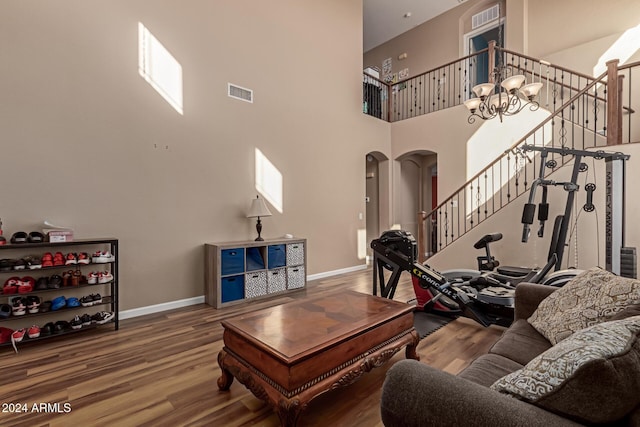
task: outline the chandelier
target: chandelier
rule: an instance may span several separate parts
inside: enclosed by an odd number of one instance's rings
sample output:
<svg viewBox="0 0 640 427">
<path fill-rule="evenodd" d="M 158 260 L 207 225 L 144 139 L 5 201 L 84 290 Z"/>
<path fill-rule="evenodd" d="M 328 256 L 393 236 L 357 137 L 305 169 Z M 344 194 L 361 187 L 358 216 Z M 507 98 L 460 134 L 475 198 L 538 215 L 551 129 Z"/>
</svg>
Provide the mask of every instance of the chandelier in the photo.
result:
<svg viewBox="0 0 640 427">
<path fill-rule="evenodd" d="M 527 106 L 533 111 L 538 109 L 539 105 L 535 98 L 543 85 L 540 81 L 526 84 L 526 76 L 520 74 L 511 76 L 504 78 L 507 73 L 508 69 L 499 64 L 492 72 L 492 79 L 495 83 L 485 83 L 476 85 L 472 89 L 476 97 L 463 102 L 470 112 L 467 122 L 471 124 L 475 122 L 477 117 L 483 120 L 494 119 L 497 115 L 502 123 L 503 116 L 509 116 L 517 114 Z"/>
</svg>

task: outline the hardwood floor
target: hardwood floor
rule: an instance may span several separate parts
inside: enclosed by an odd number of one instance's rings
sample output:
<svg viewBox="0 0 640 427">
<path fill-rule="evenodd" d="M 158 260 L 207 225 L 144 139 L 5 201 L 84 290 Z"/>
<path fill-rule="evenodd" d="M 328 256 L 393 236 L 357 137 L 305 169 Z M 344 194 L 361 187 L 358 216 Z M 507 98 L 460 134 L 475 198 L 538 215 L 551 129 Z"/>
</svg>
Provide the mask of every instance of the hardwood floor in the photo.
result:
<svg viewBox="0 0 640 427">
<path fill-rule="evenodd" d="M 216 381 L 220 375 L 216 357 L 223 345 L 220 319 L 310 296 L 342 292 L 346 288 L 370 294 L 372 273 L 370 269 L 309 282 L 306 290 L 281 297 L 215 310 L 205 304 L 121 321 L 120 331 L 105 328 L 20 347 L 18 355 L 5 346 L 0 351 L 0 426 L 279 426 L 279 419 L 271 409 L 255 397 L 239 381 L 234 381 L 228 392 L 219 392 Z M 300 417 L 299 426 L 382 426 L 379 413 L 380 391 L 387 369 L 405 356 L 402 350 L 384 366 L 373 370 L 352 385 L 323 394 L 312 401 Z M 457 319 L 422 340 L 417 349 L 422 362 L 455 374 L 476 357 L 486 352 L 504 330 L 499 327 L 484 328 L 468 319 Z M 404 274 L 394 299 L 405 302 L 413 298 L 413 292 L 408 275 Z M 18 413 L 12 404 L 19 404 L 25 412 Z M 47 408 L 35 406 L 49 403 Z"/>
</svg>

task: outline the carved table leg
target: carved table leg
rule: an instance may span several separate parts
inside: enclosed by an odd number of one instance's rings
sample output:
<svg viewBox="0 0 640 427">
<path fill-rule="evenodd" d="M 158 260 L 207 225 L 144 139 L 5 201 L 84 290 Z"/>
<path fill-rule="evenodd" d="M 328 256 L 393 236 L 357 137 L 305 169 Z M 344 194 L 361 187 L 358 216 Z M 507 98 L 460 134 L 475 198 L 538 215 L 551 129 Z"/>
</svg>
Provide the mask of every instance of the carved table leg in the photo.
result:
<svg viewBox="0 0 640 427">
<path fill-rule="evenodd" d="M 221 376 L 217 379 L 217 384 L 220 390 L 229 390 L 234 378 L 228 370 L 224 366 L 224 359 L 227 354 L 224 350 L 221 350 L 218 355 L 218 363 L 221 369 Z"/>
<path fill-rule="evenodd" d="M 306 405 L 301 405 L 299 400 L 297 399 L 290 400 L 280 399 L 277 406 L 274 408 L 280 420 L 283 427 L 296 427 L 298 419 L 303 410 L 305 409 Z"/>
<path fill-rule="evenodd" d="M 420 340 L 417 331 L 414 330 L 410 333 L 413 338 L 413 342 L 407 345 L 405 352 L 405 355 L 407 359 L 421 360 L 420 359 L 420 358 L 416 351 L 417 346 Z"/>
</svg>

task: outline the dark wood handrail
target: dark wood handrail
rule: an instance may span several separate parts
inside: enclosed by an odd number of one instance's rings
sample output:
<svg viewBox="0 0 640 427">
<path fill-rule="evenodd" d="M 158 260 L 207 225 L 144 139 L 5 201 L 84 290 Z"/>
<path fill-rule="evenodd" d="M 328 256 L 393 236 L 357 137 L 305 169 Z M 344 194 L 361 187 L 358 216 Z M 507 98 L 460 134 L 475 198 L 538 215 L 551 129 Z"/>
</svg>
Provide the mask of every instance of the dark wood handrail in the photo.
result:
<svg viewBox="0 0 640 427">
<path fill-rule="evenodd" d="M 576 94 L 552 114 L 535 127 L 524 136 L 511 146 L 505 150 L 505 154 L 512 151 L 523 142 L 533 135 L 550 121 L 554 119 L 562 111 L 569 106 L 585 93 L 607 76 L 608 71 L 606 71 L 596 78 L 580 92 Z M 451 193 L 454 195 L 464 190 L 467 186 L 482 175 L 487 170 L 503 159 L 504 154 L 499 157 L 490 163 L 482 170 L 476 174 L 456 190 Z M 429 212 L 428 216 L 433 214 L 449 202 L 451 196 L 435 208 Z"/>
<path fill-rule="evenodd" d="M 488 48 L 484 49 L 460 58 L 449 62 L 445 64 L 429 70 L 419 74 L 415 76 L 404 79 L 392 84 L 391 86 L 399 85 L 400 84 L 430 73 L 435 72 L 441 69 L 445 68 L 458 62 L 460 62 L 475 56 L 477 56 L 483 53 L 488 52 Z"/>
<path fill-rule="evenodd" d="M 561 66 L 556 65 L 545 61 L 544 64 L 545 65 L 567 72 L 571 73 L 590 80 L 594 80 L 594 77 L 589 75 L 574 71 Z M 541 63 L 541 60 L 513 51 L 502 48 L 496 46 L 496 49 L 506 53 L 518 56 L 523 58 L 537 63 Z"/>
</svg>

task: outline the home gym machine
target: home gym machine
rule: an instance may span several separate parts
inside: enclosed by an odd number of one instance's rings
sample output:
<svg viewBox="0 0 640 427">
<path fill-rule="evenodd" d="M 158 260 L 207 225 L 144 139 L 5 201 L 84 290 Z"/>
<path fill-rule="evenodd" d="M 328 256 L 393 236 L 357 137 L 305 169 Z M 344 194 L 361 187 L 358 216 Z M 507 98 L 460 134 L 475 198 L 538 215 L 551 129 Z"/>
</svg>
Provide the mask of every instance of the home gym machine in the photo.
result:
<svg viewBox="0 0 640 427">
<path fill-rule="evenodd" d="M 557 224 L 559 220 L 559 230 L 557 236 L 553 236 L 552 242 L 558 261 L 555 267 L 556 271 L 560 270 L 566 244 L 567 234 L 570 224 L 575 195 L 579 188 L 577 182 L 579 173 L 587 170 L 588 166 L 581 161 L 584 156 L 598 160 L 605 160 L 606 164 L 606 269 L 616 274 L 621 275 L 622 254 L 631 252 L 623 249 L 624 241 L 624 215 L 625 207 L 624 203 L 625 185 L 625 162 L 630 156 L 619 152 L 589 151 L 572 149 L 565 147 L 540 147 L 526 144 L 520 149 L 524 152 L 531 151 L 540 152 L 540 168 L 538 178 L 532 183 L 528 201 L 523 208 L 522 221 L 523 225 L 522 242 L 527 243 L 530 233 L 530 228 L 534 221 L 535 207 L 534 201 L 537 188 L 542 187 L 543 193 L 541 202 L 538 209 L 538 220 L 540 225 L 537 236 L 542 237 L 544 232 L 544 224 L 548 217 L 549 206 L 546 199 L 548 186 L 561 186 L 568 193 L 564 214 L 555 219 Z M 557 167 L 556 160 L 547 160 L 549 152 L 563 156 L 572 155 L 574 160 L 570 182 L 559 182 L 544 178 L 544 169 Z M 588 213 L 595 209 L 593 202 L 593 193 L 596 188 L 595 184 L 589 182 L 585 187 L 587 194 L 587 200 L 583 208 Z M 633 260 L 625 256 L 624 265 L 631 264 L 635 271 L 635 254 Z"/>
</svg>

